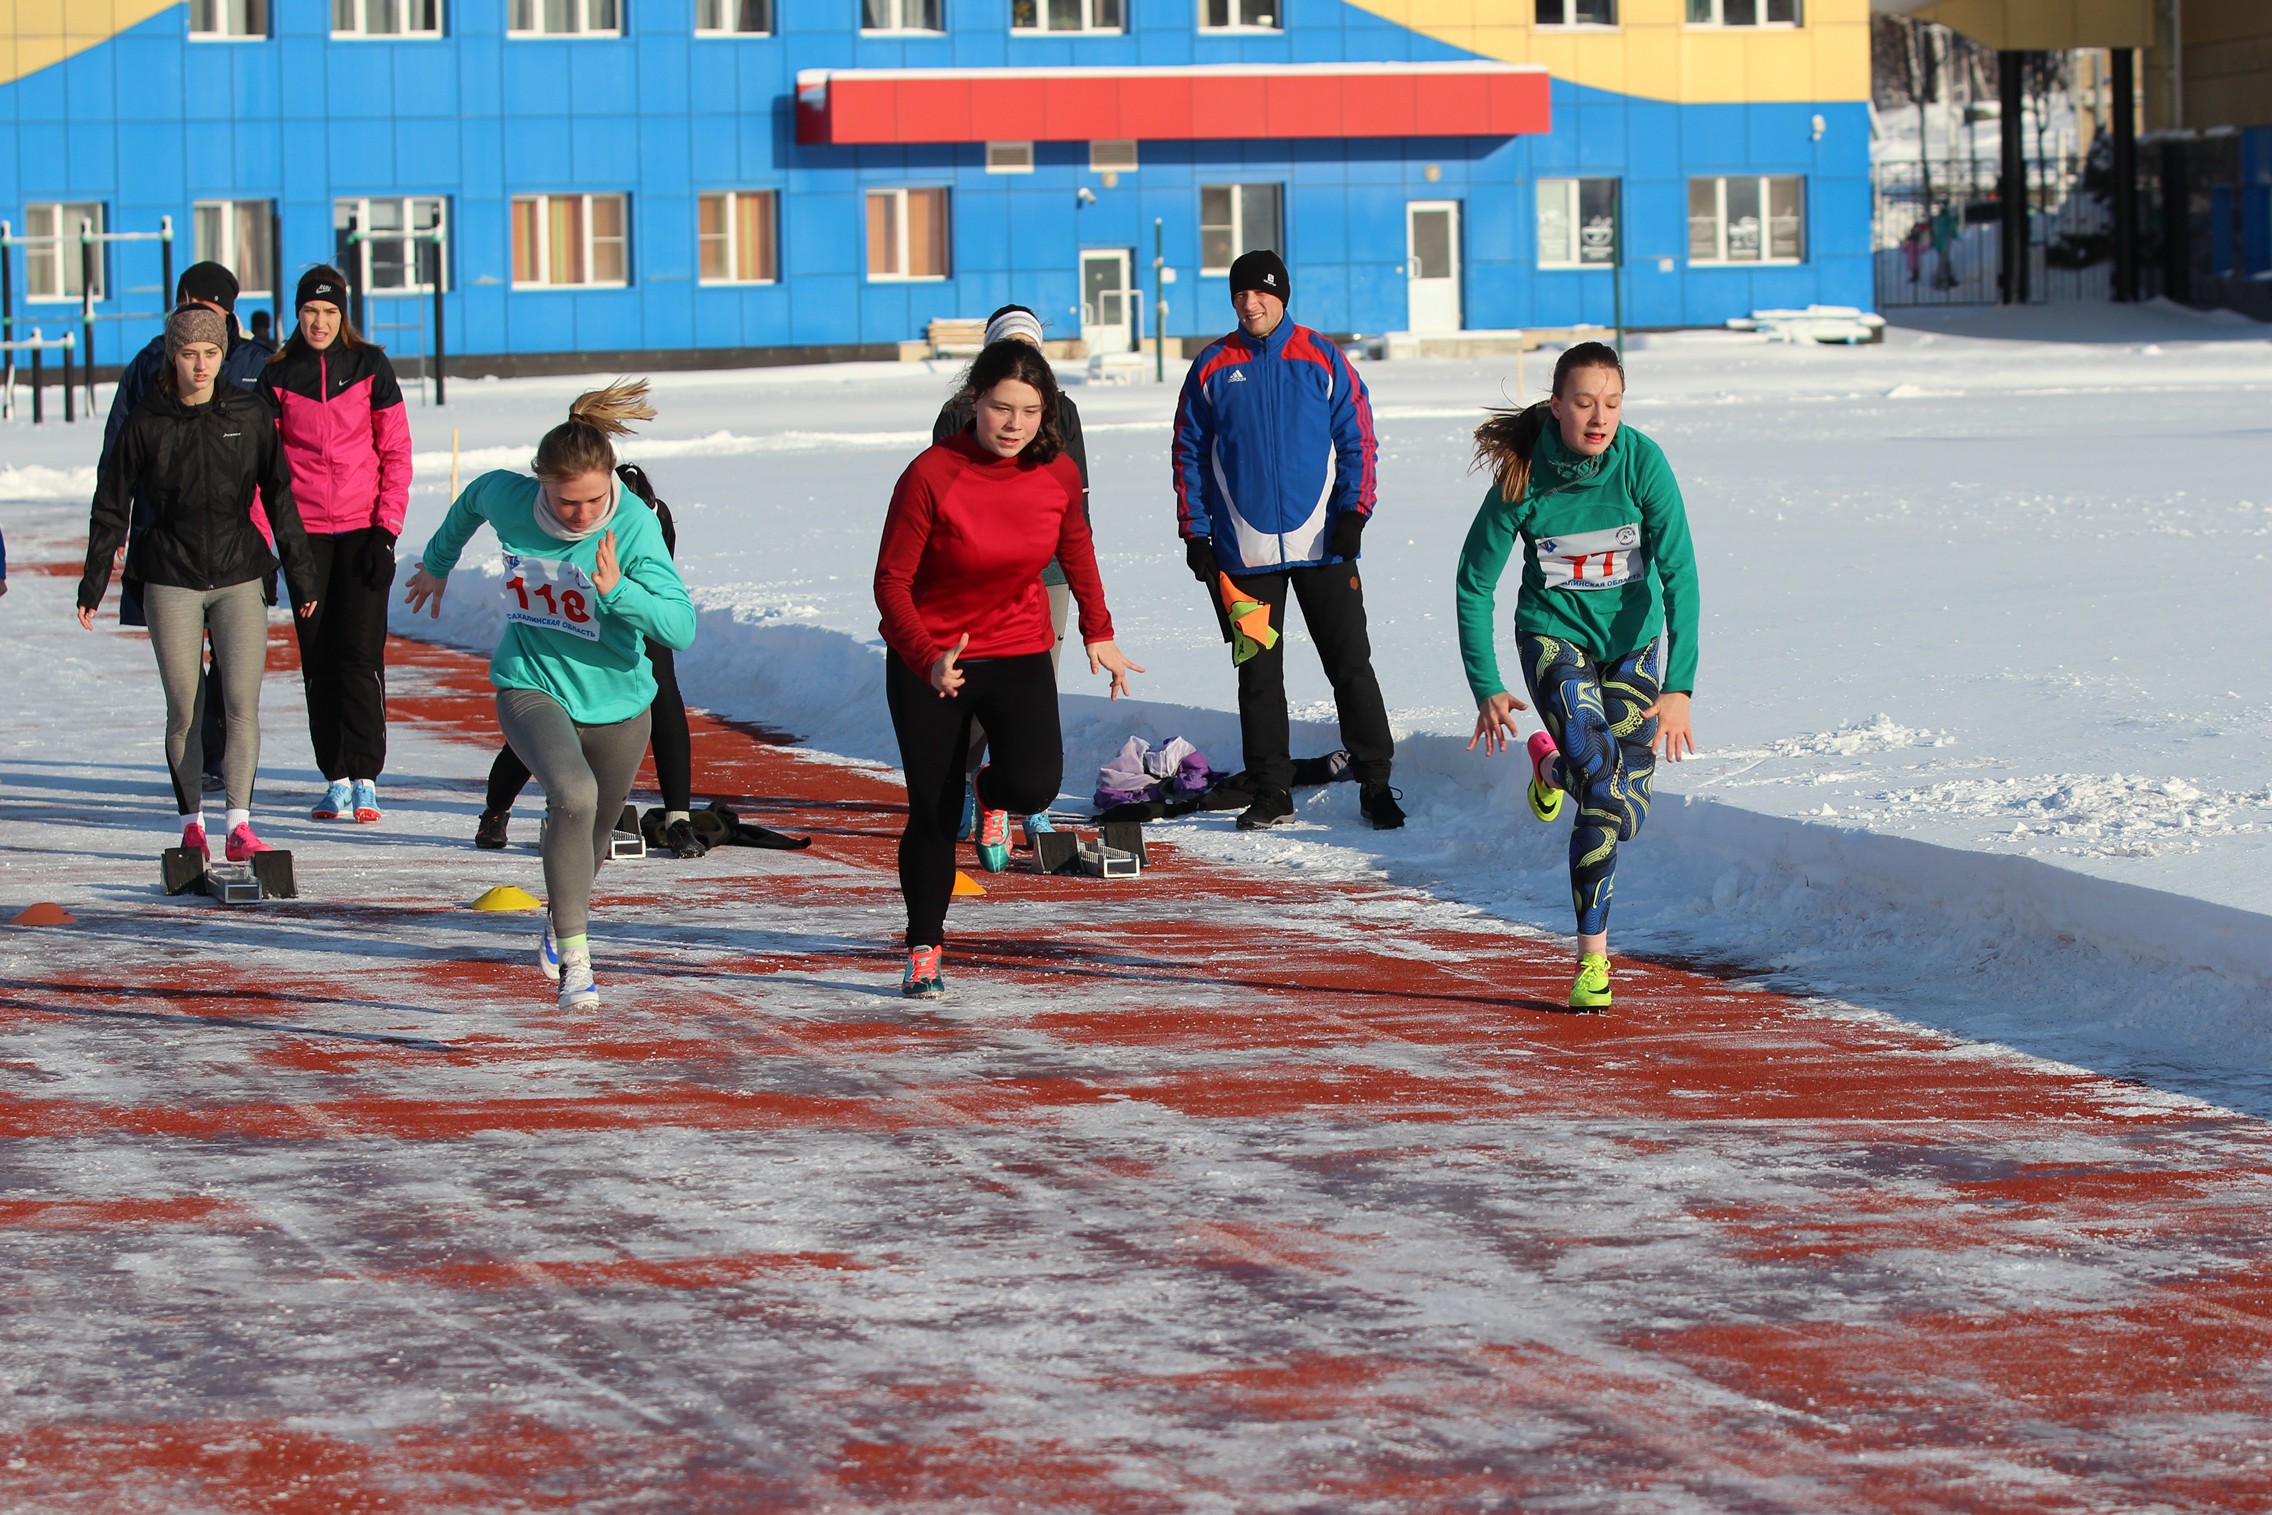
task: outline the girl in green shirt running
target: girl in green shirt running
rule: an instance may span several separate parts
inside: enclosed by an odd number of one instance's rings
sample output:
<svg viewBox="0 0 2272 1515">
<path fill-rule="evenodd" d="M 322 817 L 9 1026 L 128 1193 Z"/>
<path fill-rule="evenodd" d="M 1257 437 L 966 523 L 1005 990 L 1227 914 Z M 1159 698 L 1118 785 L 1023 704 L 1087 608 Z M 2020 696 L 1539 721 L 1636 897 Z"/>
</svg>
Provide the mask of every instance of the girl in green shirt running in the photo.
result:
<svg viewBox="0 0 2272 1515">
<path fill-rule="evenodd" d="M 1530 808 L 1542 822 L 1557 818 L 1567 791 L 1579 800 L 1568 853 L 1581 964 L 1567 1001 L 1572 1009 L 1599 1011 L 1611 1005 L 1607 930 L 1618 844 L 1635 838 L 1647 815 L 1656 754 L 1677 761 L 1694 750 L 1689 711 L 1697 658 L 1698 603 L 1695 564 L 1681 495 L 1657 444 L 1620 422 L 1625 377 L 1615 350 L 1590 341 L 1565 350 L 1555 367 L 1552 399 L 1490 418 L 1476 433 L 1478 466 L 1490 466 L 1494 481 L 1464 543 L 1456 579 L 1457 619 L 1465 672 L 1480 709 L 1470 747 L 1500 752 L 1520 733 L 1513 712 L 1530 708 L 1507 692 L 1498 667 L 1493 628 L 1495 589 L 1519 537 L 1525 553 L 1515 624 L 1524 680 L 1546 730 L 1530 737 Z"/>
</svg>

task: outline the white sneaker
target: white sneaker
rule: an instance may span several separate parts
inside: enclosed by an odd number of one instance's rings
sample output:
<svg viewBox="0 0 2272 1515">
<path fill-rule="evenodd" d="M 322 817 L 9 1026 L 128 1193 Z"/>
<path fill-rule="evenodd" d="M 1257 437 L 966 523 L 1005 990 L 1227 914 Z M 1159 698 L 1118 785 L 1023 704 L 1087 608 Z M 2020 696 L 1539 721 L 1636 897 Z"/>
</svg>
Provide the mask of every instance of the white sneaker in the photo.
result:
<svg viewBox="0 0 2272 1515">
<path fill-rule="evenodd" d="M 558 982 L 562 977 L 561 959 L 551 927 L 548 922 L 542 936 L 538 955 L 540 968 L 549 980 Z"/>
<path fill-rule="evenodd" d="M 560 1010 L 589 1010 L 598 1008 L 599 997 L 594 980 L 589 950 L 573 950 L 562 955 L 560 961 L 560 978 L 557 1001 Z"/>
</svg>

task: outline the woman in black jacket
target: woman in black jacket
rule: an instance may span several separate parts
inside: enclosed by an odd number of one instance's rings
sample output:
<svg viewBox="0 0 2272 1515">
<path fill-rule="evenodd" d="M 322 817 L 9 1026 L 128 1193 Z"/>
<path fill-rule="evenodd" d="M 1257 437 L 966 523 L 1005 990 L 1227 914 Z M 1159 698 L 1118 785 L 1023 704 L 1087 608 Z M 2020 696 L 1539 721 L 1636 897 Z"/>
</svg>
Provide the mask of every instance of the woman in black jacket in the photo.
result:
<svg viewBox="0 0 2272 1515">
<path fill-rule="evenodd" d="M 187 849 L 210 856 L 201 799 L 202 739 L 194 721 L 204 639 L 210 634 L 226 702 L 226 857 L 241 862 L 266 849 L 249 824 L 259 745 L 258 697 L 266 661 L 266 584 L 279 565 L 253 514 L 264 507 L 300 618 L 316 610 L 314 564 L 296 507 L 271 410 L 256 394 L 217 382 L 230 338 L 224 317 L 206 306 L 184 303 L 166 321 L 166 357 L 153 392 L 132 415 L 99 472 L 78 606 L 79 623 L 89 629 L 108 586 L 115 552 L 127 540 L 131 502 L 138 496 L 149 508 L 148 524 L 133 534 L 125 571 L 144 584 L 144 609 L 167 705 L 165 748 Z"/>
</svg>

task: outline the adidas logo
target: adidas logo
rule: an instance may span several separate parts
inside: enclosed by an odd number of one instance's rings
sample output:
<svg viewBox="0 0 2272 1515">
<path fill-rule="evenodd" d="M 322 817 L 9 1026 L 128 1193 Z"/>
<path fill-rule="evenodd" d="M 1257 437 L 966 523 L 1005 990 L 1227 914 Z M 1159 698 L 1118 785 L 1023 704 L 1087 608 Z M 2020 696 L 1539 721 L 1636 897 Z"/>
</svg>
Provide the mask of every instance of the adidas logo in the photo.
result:
<svg viewBox="0 0 2272 1515">
<path fill-rule="evenodd" d="M 1243 370 L 1233 370 L 1229 378 L 1226 382 L 1231 383 L 1246 382 L 1247 376 Z"/>
</svg>

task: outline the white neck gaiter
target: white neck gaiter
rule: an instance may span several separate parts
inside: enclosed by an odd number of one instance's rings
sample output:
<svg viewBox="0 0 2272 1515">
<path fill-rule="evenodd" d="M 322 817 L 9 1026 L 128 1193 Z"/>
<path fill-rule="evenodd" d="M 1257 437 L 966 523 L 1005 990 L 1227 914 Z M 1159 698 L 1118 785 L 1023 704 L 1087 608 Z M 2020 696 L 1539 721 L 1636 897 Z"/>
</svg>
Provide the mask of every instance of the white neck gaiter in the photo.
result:
<svg viewBox="0 0 2272 1515">
<path fill-rule="evenodd" d="M 533 517 L 540 529 L 553 538 L 568 543 L 582 542 L 602 532 L 611 523 L 621 497 L 621 485 L 611 495 L 605 511 L 588 527 L 581 530 L 572 529 L 560 520 L 553 508 L 548 489 L 541 482 Z"/>
</svg>

